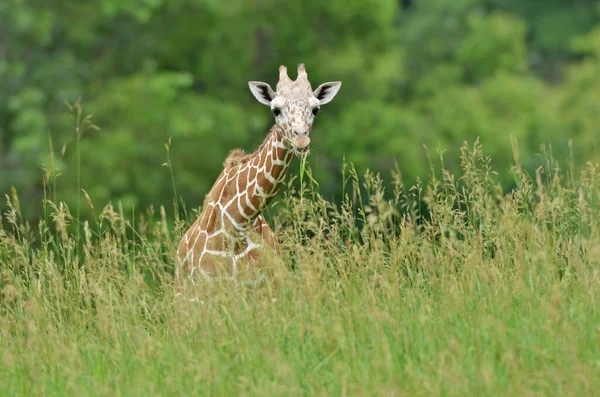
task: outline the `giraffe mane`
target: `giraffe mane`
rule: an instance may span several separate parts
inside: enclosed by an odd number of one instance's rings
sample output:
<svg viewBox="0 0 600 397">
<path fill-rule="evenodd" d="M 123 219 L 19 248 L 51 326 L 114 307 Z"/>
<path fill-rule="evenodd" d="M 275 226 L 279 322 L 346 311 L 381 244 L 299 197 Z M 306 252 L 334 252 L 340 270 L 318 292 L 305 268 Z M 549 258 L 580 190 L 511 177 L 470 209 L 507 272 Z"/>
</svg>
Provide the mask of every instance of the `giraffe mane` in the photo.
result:
<svg viewBox="0 0 600 397">
<path fill-rule="evenodd" d="M 263 141 L 255 151 L 251 153 L 247 153 L 241 149 L 233 149 L 227 157 L 224 163 L 224 167 L 227 169 L 240 166 L 250 161 L 263 150 L 272 135 L 277 133 L 277 125 L 274 125 L 271 129 L 269 133 Z"/>
<path fill-rule="evenodd" d="M 233 149 L 230 153 L 226 159 L 224 163 L 224 167 L 227 169 L 234 167 L 236 167 L 245 162 L 245 158 L 248 157 L 244 150 L 240 149 Z"/>
</svg>

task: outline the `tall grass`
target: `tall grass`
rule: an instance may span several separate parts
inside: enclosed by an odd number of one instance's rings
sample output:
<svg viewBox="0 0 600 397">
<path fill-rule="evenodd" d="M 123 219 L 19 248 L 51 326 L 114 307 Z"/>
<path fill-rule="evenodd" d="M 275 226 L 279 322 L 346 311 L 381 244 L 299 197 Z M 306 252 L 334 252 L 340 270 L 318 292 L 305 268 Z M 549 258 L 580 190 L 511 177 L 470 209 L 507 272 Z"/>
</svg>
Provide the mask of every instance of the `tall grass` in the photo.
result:
<svg viewBox="0 0 600 397">
<path fill-rule="evenodd" d="M 369 172 L 359 177 L 352 167 L 344 167 L 345 198 L 340 205 L 327 201 L 304 180 L 298 192 L 291 183 L 282 196 L 272 223 L 279 238 L 287 271 L 279 275 L 277 287 L 242 288 L 220 285 L 200 291 L 202 303 L 185 303 L 173 297 L 174 247 L 190 219 L 169 225 L 165 208 L 138 213 L 134 221 L 109 204 L 90 222 L 83 223 L 81 242 L 71 226 L 80 221 L 49 192 L 45 200 L 46 216 L 37 226 L 27 225 L 21 218 L 17 193 L 8 196 L 0 237 L 0 389 L 3 395 L 292 395 L 570 395 L 594 395 L 600 388 L 600 227 L 600 167 L 589 164 L 577 179 L 563 174 L 551 158 L 531 176 L 515 165 L 513 172 L 518 188 L 504 195 L 478 142 L 463 147 L 460 175 L 453 175 L 443 168 L 443 156 L 433 161 L 428 183 L 405 187 L 399 170 L 391 171 L 392 189 L 386 192 L 382 177 Z M 51 170 L 45 180 L 53 181 Z"/>
</svg>

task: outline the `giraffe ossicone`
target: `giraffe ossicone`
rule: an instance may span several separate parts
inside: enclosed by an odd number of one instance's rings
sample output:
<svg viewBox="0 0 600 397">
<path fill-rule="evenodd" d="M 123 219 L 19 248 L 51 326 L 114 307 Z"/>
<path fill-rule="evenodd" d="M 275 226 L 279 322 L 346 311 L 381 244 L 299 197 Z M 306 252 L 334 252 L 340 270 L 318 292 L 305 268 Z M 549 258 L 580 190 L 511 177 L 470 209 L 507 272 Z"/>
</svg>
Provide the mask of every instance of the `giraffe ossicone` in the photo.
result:
<svg viewBox="0 0 600 397">
<path fill-rule="evenodd" d="M 194 283 L 199 278 L 207 280 L 222 278 L 243 282 L 255 282 L 264 279 L 260 266 L 261 249 L 266 248 L 277 253 L 278 247 L 275 235 L 261 214 L 278 192 L 294 155 L 299 156 L 308 150 L 313 122 L 322 105 L 329 103 L 335 96 L 342 85 L 339 81 L 323 83 L 313 91 L 304 64 L 299 64 L 295 81 L 291 80 L 284 65 L 279 66 L 279 80 L 274 91 L 268 83 L 254 81 L 248 82 L 250 90 L 259 102 L 270 107 L 275 121 L 266 138 L 254 153 L 248 154 L 239 149 L 232 150 L 224 162 L 224 168 L 206 197 L 199 217 L 183 236 L 177 250 L 178 262 L 176 277 L 178 284 L 188 279 Z M 258 270 L 259 279 L 244 279 L 249 270 Z"/>
</svg>

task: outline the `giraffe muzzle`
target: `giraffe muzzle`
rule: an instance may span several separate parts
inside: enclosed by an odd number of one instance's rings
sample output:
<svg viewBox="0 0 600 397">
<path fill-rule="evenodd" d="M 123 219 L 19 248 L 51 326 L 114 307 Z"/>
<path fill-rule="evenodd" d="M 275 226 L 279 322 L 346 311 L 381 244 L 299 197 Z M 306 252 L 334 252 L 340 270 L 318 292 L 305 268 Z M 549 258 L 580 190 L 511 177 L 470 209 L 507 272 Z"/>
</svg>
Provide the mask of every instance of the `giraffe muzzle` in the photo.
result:
<svg viewBox="0 0 600 397">
<path fill-rule="evenodd" d="M 301 136 L 295 136 L 292 140 L 292 142 L 297 149 L 300 150 L 306 150 L 310 143 L 310 138 L 307 136 L 303 135 Z"/>
</svg>

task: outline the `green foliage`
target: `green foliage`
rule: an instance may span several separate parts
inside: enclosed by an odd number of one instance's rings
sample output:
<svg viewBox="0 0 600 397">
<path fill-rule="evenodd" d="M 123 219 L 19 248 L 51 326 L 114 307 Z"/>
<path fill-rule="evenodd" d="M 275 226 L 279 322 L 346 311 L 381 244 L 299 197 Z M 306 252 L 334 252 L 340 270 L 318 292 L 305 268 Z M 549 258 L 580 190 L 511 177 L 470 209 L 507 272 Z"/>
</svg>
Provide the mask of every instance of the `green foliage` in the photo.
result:
<svg viewBox="0 0 600 397">
<path fill-rule="evenodd" d="M 272 121 L 267 110 L 255 102 L 247 88 L 247 80 L 276 81 L 278 65 L 305 63 L 312 83 L 342 80 L 344 87 L 315 123 L 311 163 L 324 195 L 338 201 L 342 200 L 340 164 L 343 158 L 354 163 L 360 173 L 367 169 L 385 170 L 397 163 L 406 181 L 412 183 L 429 168 L 425 148 L 445 150 L 456 159 L 463 140 L 479 138 L 489 148 L 496 165 L 517 162 L 531 173 L 541 164 L 535 155 L 541 145 L 551 146 L 558 157 L 570 156 L 576 164 L 599 160 L 596 144 L 600 87 L 597 80 L 599 8 L 597 0 L 536 2 L 484 0 L 371 1 L 367 0 L 316 2 L 177 0 L 102 0 L 94 2 L 9 0 L 0 6 L 0 193 L 15 187 L 23 199 L 26 219 L 38 217 L 34 204 L 43 194 L 41 166 L 48 162 L 49 135 L 53 143 L 59 195 L 73 206 L 79 196 L 78 179 L 100 208 L 110 201 L 122 203 L 126 212 L 151 205 L 171 205 L 172 183 L 170 171 L 161 166 L 165 158 L 164 144 L 171 138 L 171 159 L 176 188 L 188 206 L 199 206 L 231 149 L 239 147 L 251 152 L 264 138 Z M 85 111 L 102 130 L 85 132 L 76 151 L 74 127 L 64 102 L 73 103 L 81 97 Z M 505 190 L 515 185 L 508 166 L 498 170 Z M 518 147 L 519 159 L 512 159 L 512 147 Z M 454 171 L 459 164 L 447 164 Z"/>
<path fill-rule="evenodd" d="M 457 61 L 472 80 L 479 81 L 492 76 L 498 72 L 520 73 L 526 70 L 527 56 L 525 40 L 525 24 L 512 16 L 501 14 L 493 14 L 489 16 L 483 16 L 479 14 L 470 14 L 467 19 L 468 33 L 460 45 L 457 52 Z"/>
</svg>

